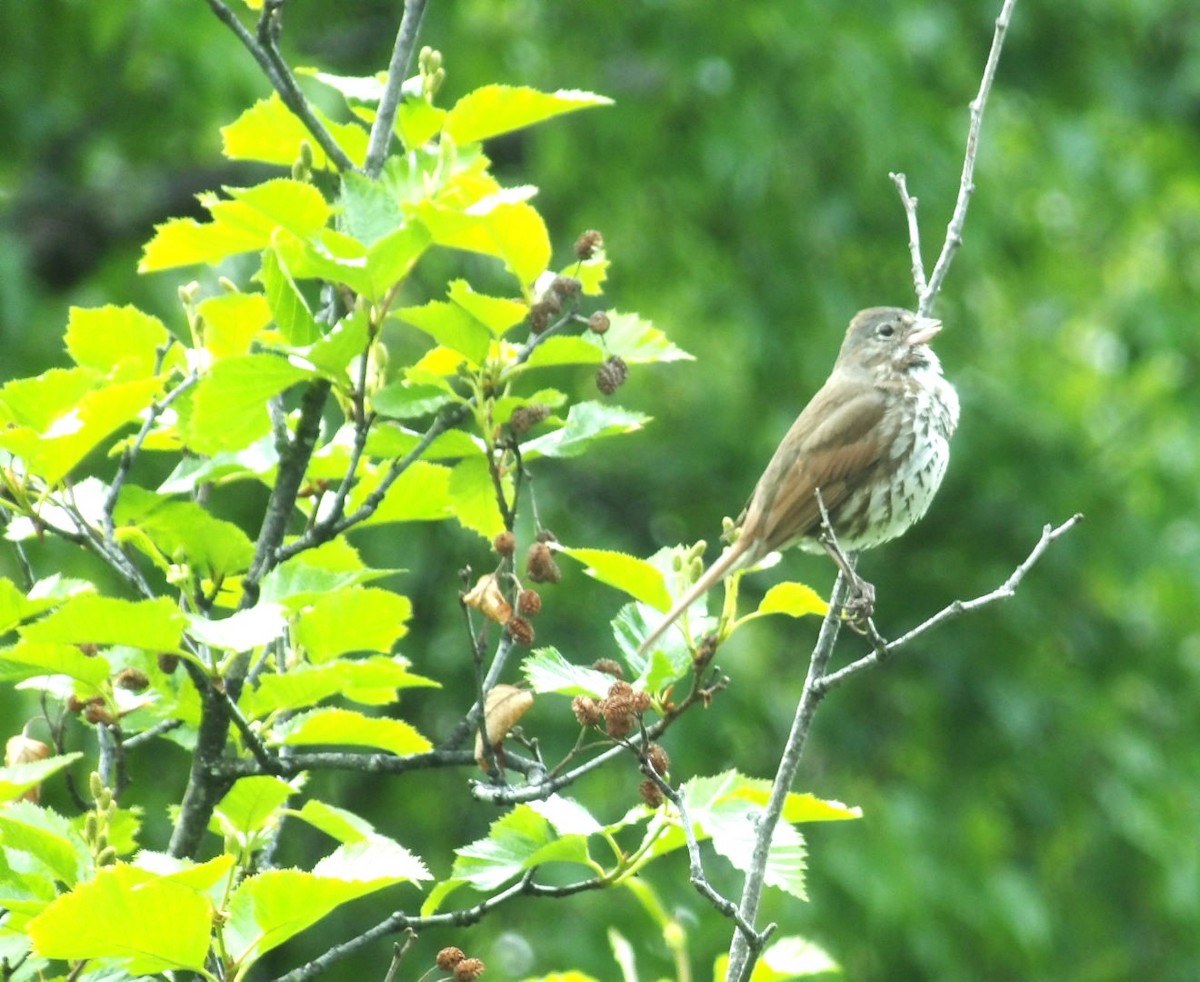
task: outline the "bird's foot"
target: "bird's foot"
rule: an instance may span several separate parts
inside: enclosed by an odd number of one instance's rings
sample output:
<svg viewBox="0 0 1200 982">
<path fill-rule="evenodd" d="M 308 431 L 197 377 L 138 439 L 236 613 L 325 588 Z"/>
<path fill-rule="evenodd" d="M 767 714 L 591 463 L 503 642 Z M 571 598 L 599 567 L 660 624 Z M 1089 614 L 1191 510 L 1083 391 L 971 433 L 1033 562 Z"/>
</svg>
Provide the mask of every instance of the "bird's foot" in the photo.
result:
<svg viewBox="0 0 1200 982">
<path fill-rule="evenodd" d="M 875 589 L 872 584 L 853 574 L 849 595 L 842 608 L 842 617 L 845 624 L 858 633 L 865 635 L 870 634 L 874 627 L 870 622 L 874 612 L 875 600 Z"/>
</svg>

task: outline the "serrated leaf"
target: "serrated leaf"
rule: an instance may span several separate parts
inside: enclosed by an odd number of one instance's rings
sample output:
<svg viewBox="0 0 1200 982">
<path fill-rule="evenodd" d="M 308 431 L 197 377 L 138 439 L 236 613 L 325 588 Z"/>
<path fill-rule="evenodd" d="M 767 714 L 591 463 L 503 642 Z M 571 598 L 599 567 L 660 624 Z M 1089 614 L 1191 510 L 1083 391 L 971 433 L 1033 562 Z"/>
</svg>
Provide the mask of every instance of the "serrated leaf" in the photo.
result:
<svg viewBox="0 0 1200 982">
<path fill-rule="evenodd" d="M 121 375 L 109 377 L 126 379 L 141 378 L 155 374 L 162 350 L 171 336 L 160 320 L 129 305 L 122 307 L 108 305 L 100 308 L 70 307 L 65 339 L 67 351 L 76 363 L 108 373 L 119 366 Z"/>
<path fill-rule="evenodd" d="M 401 756 L 426 752 L 432 749 L 432 744 L 409 724 L 399 720 L 367 716 L 348 709 L 319 709 L 293 717 L 276 728 L 274 743 L 286 745 L 341 745 L 366 746 L 383 749 Z"/>
<path fill-rule="evenodd" d="M 178 650 L 186 620 L 176 604 L 167 598 L 133 601 L 90 594 L 82 594 L 71 598 L 44 618 L 23 628 L 20 633 L 25 641 L 73 644 L 124 645 L 152 651 L 171 651 Z"/>
<path fill-rule="evenodd" d="M 276 324 L 287 343 L 293 345 L 308 345 L 320 338 L 320 330 L 306 300 L 296 285 L 277 250 L 268 247 L 263 253 L 261 271 L 255 276 L 263 285 L 267 301 Z"/>
<path fill-rule="evenodd" d="M 312 149 L 315 168 L 330 169 L 332 163 L 300 120 L 284 104 L 275 92 L 269 98 L 259 101 L 232 123 L 221 128 L 224 156 L 234 160 L 252 160 L 289 167 L 300 157 L 301 143 L 308 143 Z M 313 106 L 314 113 L 353 162 L 361 167 L 365 159 L 369 135 L 360 125 L 336 123 Z"/>
<path fill-rule="evenodd" d="M 439 687 L 439 683 L 411 672 L 407 658 L 380 656 L 359 660 L 337 659 L 322 665 L 300 665 L 283 674 L 264 675 L 257 687 L 243 697 L 243 708 L 250 718 L 257 719 L 274 712 L 307 708 L 336 695 L 364 705 L 384 705 L 395 701 L 398 690 L 415 687 Z"/>
<path fill-rule="evenodd" d="M 20 623 L 57 605 L 62 598 L 50 597 L 32 598 L 25 595 L 10 579 L 0 577 L 0 635 L 5 634 Z"/>
<path fill-rule="evenodd" d="M 487 355 L 491 338 L 488 329 L 469 312 L 457 304 L 443 301 L 431 301 L 423 305 L 403 308 L 395 312 L 396 317 L 426 333 L 441 346 L 459 353 L 472 362 L 480 364 Z"/>
<path fill-rule="evenodd" d="M 281 778 L 273 776 L 253 776 L 240 779 L 214 808 L 214 830 L 223 835 L 235 835 L 243 844 L 250 835 L 278 822 L 280 813 L 290 796 L 296 793 L 296 789 Z"/>
<path fill-rule="evenodd" d="M 794 936 L 782 938 L 767 947 L 755 964 L 749 982 L 786 982 L 793 979 L 841 971 L 841 967 L 821 948 L 807 939 Z M 714 978 L 726 978 L 729 957 L 726 952 L 717 958 L 714 968 Z"/>
<path fill-rule="evenodd" d="M 272 319 L 272 312 L 266 296 L 258 293 L 225 293 L 202 300 L 196 307 L 202 319 L 202 335 L 204 346 L 216 359 L 229 358 L 248 354 L 253 342 Z"/>
<path fill-rule="evenodd" d="M 331 854 L 320 860 L 313 868 L 314 875 L 350 882 L 371 884 L 378 887 L 400 882 L 410 882 L 430 879 L 431 875 L 421 860 L 394 840 L 377 833 L 372 833 L 361 840 L 342 844 Z"/>
<path fill-rule="evenodd" d="M 187 564 L 202 575 L 211 578 L 222 577 L 246 571 L 253 558 L 254 544 L 236 524 L 218 519 L 196 502 L 175 500 L 133 485 L 125 485 L 113 515 L 118 542 L 123 542 L 134 527 L 146 540 L 132 539 L 134 544 L 144 549 L 147 543 L 170 562 Z"/>
<path fill-rule="evenodd" d="M 539 212 L 526 202 L 504 203 L 488 212 L 482 226 L 487 232 L 492 247 L 482 250 L 501 258 L 523 287 L 528 289 L 547 267 L 551 256 L 551 245 L 548 230 Z"/>
<path fill-rule="evenodd" d="M 559 835 L 580 835 L 585 836 L 601 833 L 604 828 L 585 807 L 574 800 L 554 794 L 543 800 L 528 803 L 530 807 L 550 823 Z"/>
<path fill-rule="evenodd" d="M 395 569 L 374 569 L 365 566 L 355 549 L 342 537 L 291 558 L 273 569 L 262 581 L 259 602 L 281 603 L 290 610 L 297 611 L 322 596 L 357 584 L 365 583 L 399 572 Z"/>
<path fill-rule="evenodd" d="M 317 598 L 310 608 L 301 613 L 294 626 L 293 641 L 304 648 L 313 663 L 321 663 L 351 651 L 389 652 L 396 641 L 407 633 L 407 623 L 412 615 L 412 602 L 406 597 L 383 589 L 354 586 Z"/>
<path fill-rule="evenodd" d="M 384 880 L 368 882 L 329 878 L 297 870 L 269 870 L 246 878 L 235 890 L 228 906 L 229 919 L 224 928 L 226 950 L 236 963 L 252 962 L 310 926 L 347 902 L 375 891 L 395 880 Z"/>
<path fill-rule="evenodd" d="M 534 368 L 559 367 L 573 365 L 600 365 L 607 356 L 601 347 L 579 335 L 559 335 L 548 338 L 537 346 L 526 361 L 518 369 L 522 371 Z"/>
<path fill-rule="evenodd" d="M 585 835 L 558 835 L 551 824 L 527 804 L 519 804 L 513 811 L 492 823 L 487 837 L 456 850 L 457 857 L 453 866 L 452 877 L 485 892 L 496 889 L 529 869 L 548 862 L 589 863 L 589 855 Z"/>
<path fill-rule="evenodd" d="M 597 699 L 605 698 L 615 679 L 612 675 L 569 663 L 556 648 L 545 647 L 534 650 L 521 664 L 521 671 L 535 693 L 553 692 L 571 696 L 587 695 Z"/>
<path fill-rule="evenodd" d="M 45 426 L 16 425 L 0 432 L 0 446 L 23 460 L 28 470 L 52 485 L 57 484 L 89 453 L 118 429 L 135 421 L 162 388 L 162 381 L 155 377 L 111 383 L 79 393 L 78 384 L 86 379 L 88 386 L 102 382 L 93 369 L 79 369 L 78 373 L 55 371 L 6 385 L 0 392 L 0 403 L 6 403 L 12 417 L 24 409 L 28 399 L 42 403 L 39 413 L 45 420 Z"/>
<path fill-rule="evenodd" d="M 103 656 L 88 657 L 74 644 L 62 644 L 22 641 L 17 644 L 0 651 L 0 679 L 16 680 L 58 675 L 63 675 L 86 685 L 94 693 L 111 674 L 111 667 Z"/>
<path fill-rule="evenodd" d="M 371 394 L 371 407 L 382 416 L 397 419 L 410 419 L 427 415 L 435 412 L 443 406 L 455 400 L 453 394 L 448 392 L 442 386 L 413 384 L 399 380 Z"/>
<path fill-rule="evenodd" d="M 311 363 L 331 376 L 336 377 L 344 373 L 353 359 L 362 356 L 366 350 L 370 335 L 370 316 L 367 310 L 359 309 L 338 321 L 330 331 L 314 343 L 308 350 L 306 356 Z"/>
<path fill-rule="evenodd" d="M 406 469 L 390 486 L 382 502 L 372 516 L 364 521 L 362 526 L 390 522 L 444 520 L 453 516 L 448 503 L 451 468 L 425 461 L 418 461 Z M 352 513 L 377 488 L 386 475 L 386 470 L 381 468 L 373 474 L 366 475 L 352 491 L 349 497 L 347 511 Z"/>
<path fill-rule="evenodd" d="M 475 532 L 489 540 L 506 528 L 499 508 L 495 487 L 486 461 L 480 455 L 474 455 L 459 462 L 453 467 L 448 486 L 449 506 L 454 516 L 463 527 Z M 500 478 L 507 498 L 512 498 L 512 480 L 507 474 Z"/>
<path fill-rule="evenodd" d="M 644 414 L 596 402 L 585 402 L 572 405 L 564 427 L 525 443 L 522 447 L 523 458 L 528 461 L 540 457 L 569 458 L 583 454 L 594 441 L 639 431 L 651 418 Z"/>
<path fill-rule="evenodd" d="M 630 364 L 640 364 L 686 360 L 691 361 L 694 357 L 670 341 L 663 332 L 636 314 L 627 314 L 616 311 L 609 311 L 609 329 L 601 339 L 588 335 L 583 338 L 603 349 L 605 355 L 618 355 Z"/>
<path fill-rule="evenodd" d="M 485 325 L 494 337 L 499 337 L 512 327 L 520 323 L 527 317 L 529 310 L 528 306 L 521 302 L 507 298 L 494 297 L 476 293 L 465 280 L 457 279 L 450 283 L 448 293 L 451 301 L 461 307 L 475 319 Z"/>
<path fill-rule="evenodd" d="M 662 572 L 646 560 L 615 551 L 557 546 L 556 551 L 568 556 L 583 564 L 588 575 L 664 612 L 670 609 L 672 601 Z"/>
<path fill-rule="evenodd" d="M 214 908 L 206 893 L 173 879 L 123 864 L 97 870 L 96 877 L 57 899 L 26 925 L 35 953 L 40 957 L 70 960 L 99 959 L 121 959 L 125 968 L 133 974 L 154 973 L 175 969 L 201 971 L 207 958 Z"/>
<path fill-rule="evenodd" d="M 373 825 L 365 819 L 349 811 L 316 799 L 309 799 L 299 811 L 292 811 L 291 814 L 343 843 L 362 841 L 368 838 L 375 830 Z"/>
<path fill-rule="evenodd" d="M 197 387 L 187 441 L 191 449 L 204 455 L 243 448 L 270 432 L 270 418 L 267 407 L 268 401 L 294 384 L 312 376 L 313 372 L 276 356 L 260 353 L 219 361 Z"/>
<path fill-rule="evenodd" d="M 507 132 L 529 126 L 561 114 L 595 106 L 612 105 L 611 99 L 590 92 L 563 90 L 548 94 L 531 88 L 500 85 L 488 85 L 471 92 L 458 101 L 448 114 L 442 132 L 459 144 L 475 142 Z"/>
<path fill-rule="evenodd" d="M 359 173 L 351 172 L 342 175 L 339 202 L 342 212 L 343 230 L 369 247 L 405 223 L 405 218 L 395 198 L 383 184 Z"/>
</svg>

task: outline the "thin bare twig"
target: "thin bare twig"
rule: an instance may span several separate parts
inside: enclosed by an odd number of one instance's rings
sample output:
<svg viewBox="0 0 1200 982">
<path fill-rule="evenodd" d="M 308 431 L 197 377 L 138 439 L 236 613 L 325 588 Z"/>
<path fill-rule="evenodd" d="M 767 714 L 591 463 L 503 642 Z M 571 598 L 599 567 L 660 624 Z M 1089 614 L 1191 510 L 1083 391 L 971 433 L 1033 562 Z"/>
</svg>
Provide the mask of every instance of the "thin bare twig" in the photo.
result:
<svg viewBox="0 0 1200 982">
<path fill-rule="evenodd" d="M 385 87 L 370 134 L 364 171 L 372 178 L 378 177 L 386 160 L 391 140 L 402 89 L 411 62 L 427 0 L 406 0 L 404 12 L 395 42 Z"/>
<path fill-rule="evenodd" d="M 996 21 L 992 43 L 982 76 L 978 93 L 970 105 L 970 119 L 958 194 L 941 252 L 926 283 L 923 276 L 916 216 L 917 200 L 909 195 L 903 173 L 890 175 L 897 186 L 908 219 L 910 250 L 913 254 L 914 282 L 918 299 L 917 312 L 923 316 L 929 314 L 953 259 L 961 245 L 967 210 L 975 187 L 973 178 L 984 111 L 994 80 L 1001 52 L 1016 0 L 1005 0 Z"/>
</svg>

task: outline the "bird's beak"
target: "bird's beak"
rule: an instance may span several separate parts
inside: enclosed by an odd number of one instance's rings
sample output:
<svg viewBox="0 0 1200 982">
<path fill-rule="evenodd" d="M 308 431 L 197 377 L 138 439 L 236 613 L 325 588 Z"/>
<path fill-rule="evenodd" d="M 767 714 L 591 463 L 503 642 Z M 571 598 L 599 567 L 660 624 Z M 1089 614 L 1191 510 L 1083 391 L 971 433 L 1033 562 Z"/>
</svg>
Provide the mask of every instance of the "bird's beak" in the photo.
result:
<svg viewBox="0 0 1200 982">
<path fill-rule="evenodd" d="M 927 344 L 942 330 L 942 324 L 940 320 L 927 317 L 917 317 L 912 331 L 907 339 L 910 345 L 920 345 Z"/>
</svg>

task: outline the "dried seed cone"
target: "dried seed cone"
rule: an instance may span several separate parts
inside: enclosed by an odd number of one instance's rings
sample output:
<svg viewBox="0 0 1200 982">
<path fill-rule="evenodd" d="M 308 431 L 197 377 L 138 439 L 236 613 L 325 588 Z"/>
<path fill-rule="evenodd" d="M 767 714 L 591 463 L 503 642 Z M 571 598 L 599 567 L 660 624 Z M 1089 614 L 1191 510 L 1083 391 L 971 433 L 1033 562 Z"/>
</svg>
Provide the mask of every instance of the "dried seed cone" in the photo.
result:
<svg viewBox="0 0 1200 982">
<path fill-rule="evenodd" d="M 596 380 L 597 387 L 604 395 L 611 395 L 625 382 L 628 376 L 628 367 L 625 361 L 618 356 L 612 355 L 597 369 Z"/>
<path fill-rule="evenodd" d="M 603 247 L 603 238 L 601 233 L 593 228 L 583 232 L 575 242 L 575 255 L 581 260 L 586 260 L 592 258 L 596 251 Z"/>
<path fill-rule="evenodd" d="M 550 549 L 545 543 L 539 542 L 530 547 L 527 557 L 526 570 L 528 578 L 535 583 L 557 583 L 561 578 L 561 572 L 553 557 Z"/>
<path fill-rule="evenodd" d="M 454 946 L 450 946 L 440 950 L 437 954 L 436 959 L 437 968 L 444 970 L 451 970 L 466 958 L 465 953 L 459 948 Z"/>
<path fill-rule="evenodd" d="M 503 558 L 511 558 L 515 552 L 516 546 L 515 535 L 510 531 L 503 531 L 495 536 L 493 540 L 493 548 L 498 555 Z"/>
<path fill-rule="evenodd" d="M 540 611 L 542 607 L 542 598 L 537 592 L 531 589 L 525 589 L 518 594 L 517 605 L 518 614 L 528 617 L 536 616 Z"/>
<path fill-rule="evenodd" d="M 579 695 L 572 700 L 572 710 L 579 724 L 586 728 L 598 726 L 603 717 L 600 705 L 589 696 Z"/>
<path fill-rule="evenodd" d="M 664 799 L 664 795 L 658 783 L 648 777 L 639 784 L 639 794 L 645 804 L 652 808 L 656 808 L 663 804 Z"/>
<path fill-rule="evenodd" d="M 603 335 L 610 329 L 610 320 L 608 314 L 604 311 L 597 311 L 590 315 L 588 322 L 588 328 L 597 335 Z"/>
</svg>

